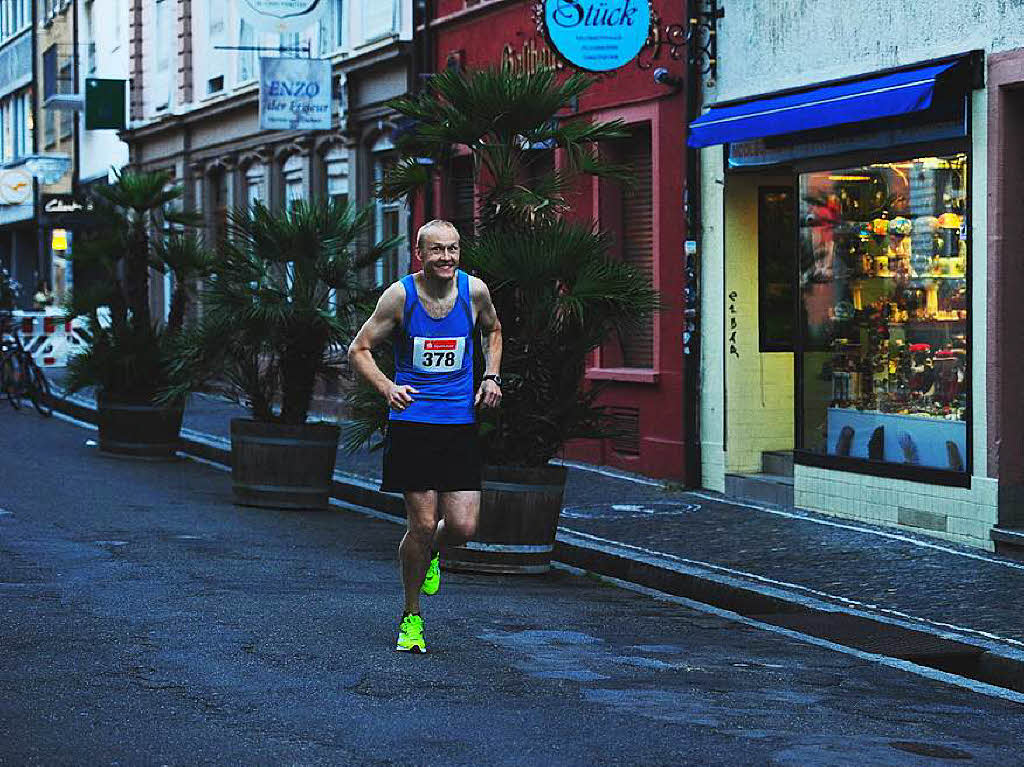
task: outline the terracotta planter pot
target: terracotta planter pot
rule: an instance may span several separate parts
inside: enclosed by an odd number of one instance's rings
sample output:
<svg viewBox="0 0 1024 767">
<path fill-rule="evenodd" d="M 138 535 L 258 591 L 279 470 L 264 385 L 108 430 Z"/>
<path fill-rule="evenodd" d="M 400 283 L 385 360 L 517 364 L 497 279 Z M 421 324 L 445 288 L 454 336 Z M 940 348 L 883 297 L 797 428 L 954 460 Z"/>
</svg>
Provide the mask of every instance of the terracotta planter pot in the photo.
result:
<svg viewBox="0 0 1024 767">
<path fill-rule="evenodd" d="M 180 446 L 179 437 L 185 406 L 174 407 L 157 406 L 142 398 L 114 397 L 100 391 L 97 395 L 97 411 L 99 435 L 99 449 L 106 453 L 123 456 L 160 460 L 172 459 Z"/>
<path fill-rule="evenodd" d="M 479 528 L 474 539 L 463 546 L 449 548 L 444 560 L 445 567 L 450 569 L 492 573 L 541 574 L 549 570 L 563 498 L 567 471 L 564 467 L 550 465 L 537 468 L 486 466 L 484 472 Z"/>
<path fill-rule="evenodd" d="M 289 509 L 325 509 L 328 504 L 340 432 L 339 426 L 329 424 L 307 424 L 299 426 L 270 423 L 240 418 L 231 420 L 232 475 L 234 502 L 240 505 Z"/>
</svg>

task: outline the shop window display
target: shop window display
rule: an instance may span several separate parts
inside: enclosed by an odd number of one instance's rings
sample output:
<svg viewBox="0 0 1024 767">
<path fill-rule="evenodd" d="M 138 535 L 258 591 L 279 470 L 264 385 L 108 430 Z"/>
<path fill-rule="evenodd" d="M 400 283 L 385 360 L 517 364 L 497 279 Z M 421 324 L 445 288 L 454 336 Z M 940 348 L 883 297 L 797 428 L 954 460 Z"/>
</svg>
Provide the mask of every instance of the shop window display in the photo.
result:
<svg viewBox="0 0 1024 767">
<path fill-rule="evenodd" d="M 967 420 L 969 416 L 968 284 L 967 155 L 957 154 L 800 175 L 800 287 L 802 316 L 798 362 L 801 390 L 799 448 L 818 454 L 965 472 L 967 467 Z"/>
</svg>

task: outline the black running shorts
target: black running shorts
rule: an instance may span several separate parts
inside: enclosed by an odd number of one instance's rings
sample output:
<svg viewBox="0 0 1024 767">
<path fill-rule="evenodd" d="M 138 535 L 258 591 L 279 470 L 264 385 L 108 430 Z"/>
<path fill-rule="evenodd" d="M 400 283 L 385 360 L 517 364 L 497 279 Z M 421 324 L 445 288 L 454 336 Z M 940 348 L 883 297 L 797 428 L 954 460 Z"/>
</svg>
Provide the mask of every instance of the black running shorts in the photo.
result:
<svg viewBox="0 0 1024 767">
<path fill-rule="evenodd" d="M 478 425 L 474 423 L 454 425 L 390 421 L 383 450 L 382 490 L 390 492 L 421 490 L 451 491 L 481 489 L 481 463 L 478 433 Z"/>
</svg>

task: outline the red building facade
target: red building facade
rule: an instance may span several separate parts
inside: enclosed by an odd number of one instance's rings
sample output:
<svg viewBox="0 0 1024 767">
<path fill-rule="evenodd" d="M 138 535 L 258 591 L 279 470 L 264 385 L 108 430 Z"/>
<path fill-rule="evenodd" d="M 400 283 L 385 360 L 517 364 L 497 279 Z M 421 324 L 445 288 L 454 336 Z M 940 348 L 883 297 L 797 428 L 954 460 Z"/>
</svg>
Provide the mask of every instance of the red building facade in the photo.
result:
<svg viewBox="0 0 1024 767">
<path fill-rule="evenodd" d="M 632 168 L 634 181 L 628 191 L 609 181 L 581 180 L 573 198 L 573 215 L 594 222 L 613 235 L 618 256 L 647 273 L 661 296 L 663 307 L 644 330 L 622 339 L 612 339 L 593 355 L 586 379 L 606 385 L 603 401 L 620 425 L 622 435 L 613 439 L 580 441 L 567 447 L 565 457 L 613 466 L 654 476 L 697 481 L 697 477 L 686 477 L 687 452 L 697 435 L 686 433 L 684 411 L 684 380 L 687 358 L 683 352 L 683 280 L 685 225 L 683 190 L 686 173 L 685 129 L 686 119 L 685 88 L 679 87 L 686 73 L 685 48 L 672 46 L 663 30 L 670 25 L 685 25 L 683 3 L 655 0 L 651 4 L 656 18 L 648 44 L 637 59 L 618 70 L 601 76 L 580 101 L 574 119 L 597 120 L 624 119 L 631 136 L 600 148 L 611 158 Z M 436 72 L 446 67 L 483 68 L 505 62 L 519 69 L 554 65 L 570 69 L 549 46 L 537 22 L 536 3 L 529 0 L 436 0 L 426 32 Z M 474 199 L 471 165 L 456 161 L 436 191 L 432 216 L 447 217 L 463 227 L 472 227 Z M 668 76 L 655 80 L 656 69 L 665 68 Z M 552 150 L 550 163 L 559 164 L 558 150 Z"/>
</svg>

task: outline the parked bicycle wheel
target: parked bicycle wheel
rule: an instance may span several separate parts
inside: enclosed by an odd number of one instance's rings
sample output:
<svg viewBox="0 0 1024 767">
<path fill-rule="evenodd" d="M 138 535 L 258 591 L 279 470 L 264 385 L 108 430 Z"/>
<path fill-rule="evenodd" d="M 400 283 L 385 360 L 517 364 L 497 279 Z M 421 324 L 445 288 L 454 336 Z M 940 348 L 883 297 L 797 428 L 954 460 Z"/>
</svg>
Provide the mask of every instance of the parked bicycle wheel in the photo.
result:
<svg viewBox="0 0 1024 767">
<path fill-rule="evenodd" d="M 50 406 L 50 389 L 48 380 L 42 370 L 35 362 L 31 360 L 28 364 L 27 388 L 29 396 L 36 410 L 43 416 L 52 416 L 52 410 Z"/>
<path fill-rule="evenodd" d="M 17 366 L 13 357 L 9 356 L 5 356 L 0 364 L 0 384 L 11 405 L 16 409 L 20 409 L 20 400 L 21 388 Z"/>
</svg>

